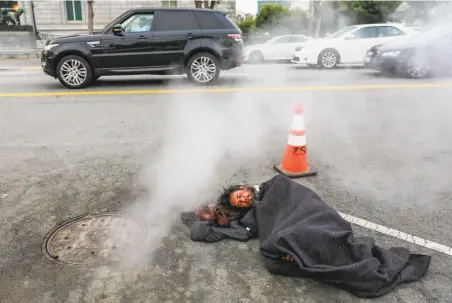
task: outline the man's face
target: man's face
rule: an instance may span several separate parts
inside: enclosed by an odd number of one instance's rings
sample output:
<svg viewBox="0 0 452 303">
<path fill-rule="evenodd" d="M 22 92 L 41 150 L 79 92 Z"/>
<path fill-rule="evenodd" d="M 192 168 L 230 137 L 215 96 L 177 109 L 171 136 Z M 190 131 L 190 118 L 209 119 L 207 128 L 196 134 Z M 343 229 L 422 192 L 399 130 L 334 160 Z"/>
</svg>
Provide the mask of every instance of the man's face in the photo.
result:
<svg viewBox="0 0 452 303">
<path fill-rule="evenodd" d="M 140 29 L 141 28 L 143 27 L 146 26 L 146 20 L 142 19 L 140 19 L 139 22 Z"/>
<path fill-rule="evenodd" d="M 231 206 L 236 207 L 250 207 L 253 202 L 253 194 L 250 190 L 245 187 L 231 193 L 229 198 Z"/>
</svg>

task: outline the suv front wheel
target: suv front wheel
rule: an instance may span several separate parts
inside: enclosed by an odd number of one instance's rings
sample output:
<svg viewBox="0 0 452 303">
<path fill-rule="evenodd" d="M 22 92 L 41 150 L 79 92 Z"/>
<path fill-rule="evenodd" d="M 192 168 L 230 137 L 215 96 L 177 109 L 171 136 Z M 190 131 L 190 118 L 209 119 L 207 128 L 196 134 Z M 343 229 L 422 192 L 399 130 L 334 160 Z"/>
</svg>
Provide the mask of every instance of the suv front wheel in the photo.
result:
<svg viewBox="0 0 452 303">
<path fill-rule="evenodd" d="M 187 65 L 187 75 L 190 81 L 200 85 L 208 85 L 214 83 L 218 78 L 220 74 L 220 65 L 218 60 L 214 56 L 209 53 L 199 53 L 191 57 Z"/>
<path fill-rule="evenodd" d="M 56 71 L 57 76 L 59 80 L 64 86 L 68 88 L 73 89 L 83 88 L 87 86 L 91 83 L 93 78 L 93 74 L 90 66 L 88 62 L 83 58 L 79 56 L 73 55 L 69 55 L 61 59 L 57 66 Z"/>
</svg>

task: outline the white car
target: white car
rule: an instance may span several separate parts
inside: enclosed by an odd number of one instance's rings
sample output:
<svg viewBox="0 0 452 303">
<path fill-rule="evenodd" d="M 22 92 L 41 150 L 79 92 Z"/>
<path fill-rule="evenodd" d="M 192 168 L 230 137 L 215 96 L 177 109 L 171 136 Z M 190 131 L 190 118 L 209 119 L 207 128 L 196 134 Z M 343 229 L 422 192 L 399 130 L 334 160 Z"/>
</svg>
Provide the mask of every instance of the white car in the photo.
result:
<svg viewBox="0 0 452 303">
<path fill-rule="evenodd" d="M 244 52 L 245 58 L 244 62 L 251 62 L 256 63 L 265 61 L 270 60 L 285 60 L 290 61 L 293 53 L 296 48 L 302 46 L 304 42 L 311 40 L 313 38 L 303 35 L 281 35 L 283 36 L 278 36 L 271 39 L 262 44 L 258 44 L 245 47 Z"/>
<path fill-rule="evenodd" d="M 326 38 L 318 39 L 313 39 L 304 43 L 303 48 L 294 51 L 291 62 L 295 64 L 301 64 L 311 66 L 318 66 L 329 69 L 341 65 L 364 65 L 364 59 L 368 50 L 375 46 L 401 37 L 418 34 L 418 31 L 396 23 L 384 23 L 380 24 L 371 24 L 355 25 L 347 27 L 337 32 Z"/>
</svg>

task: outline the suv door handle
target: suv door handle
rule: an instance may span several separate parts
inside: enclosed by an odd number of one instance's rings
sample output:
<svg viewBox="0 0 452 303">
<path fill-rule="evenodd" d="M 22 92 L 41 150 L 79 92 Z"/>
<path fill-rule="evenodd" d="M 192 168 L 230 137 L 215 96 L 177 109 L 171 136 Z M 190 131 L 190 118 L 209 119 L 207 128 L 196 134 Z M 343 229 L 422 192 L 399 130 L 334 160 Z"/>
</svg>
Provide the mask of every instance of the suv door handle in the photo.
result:
<svg viewBox="0 0 452 303">
<path fill-rule="evenodd" d="M 145 36 L 140 36 L 136 38 L 139 40 L 147 39 L 147 37 Z"/>
<path fill-rule="evenodd" d="M 187 39 L 192 39 L 196 37 L 197 36 L 191 33 L 189 33 L 186 35 Z"/>
</svg>

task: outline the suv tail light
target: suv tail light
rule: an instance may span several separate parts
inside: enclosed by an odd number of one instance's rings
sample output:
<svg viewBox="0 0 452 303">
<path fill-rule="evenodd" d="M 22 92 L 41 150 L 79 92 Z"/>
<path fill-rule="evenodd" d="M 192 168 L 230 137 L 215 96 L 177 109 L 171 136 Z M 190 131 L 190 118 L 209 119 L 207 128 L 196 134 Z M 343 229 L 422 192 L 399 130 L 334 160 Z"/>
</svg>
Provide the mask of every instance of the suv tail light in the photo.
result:
<svg viewBox="0 0 452 303">
<path fill-rule="evenodd" d="M 235 39 L 233 40 L 240 42 L 238 41 L 243 41 L 242 36 L 241 34 L 228 34 L 228 37 Z"/>
</svg>

